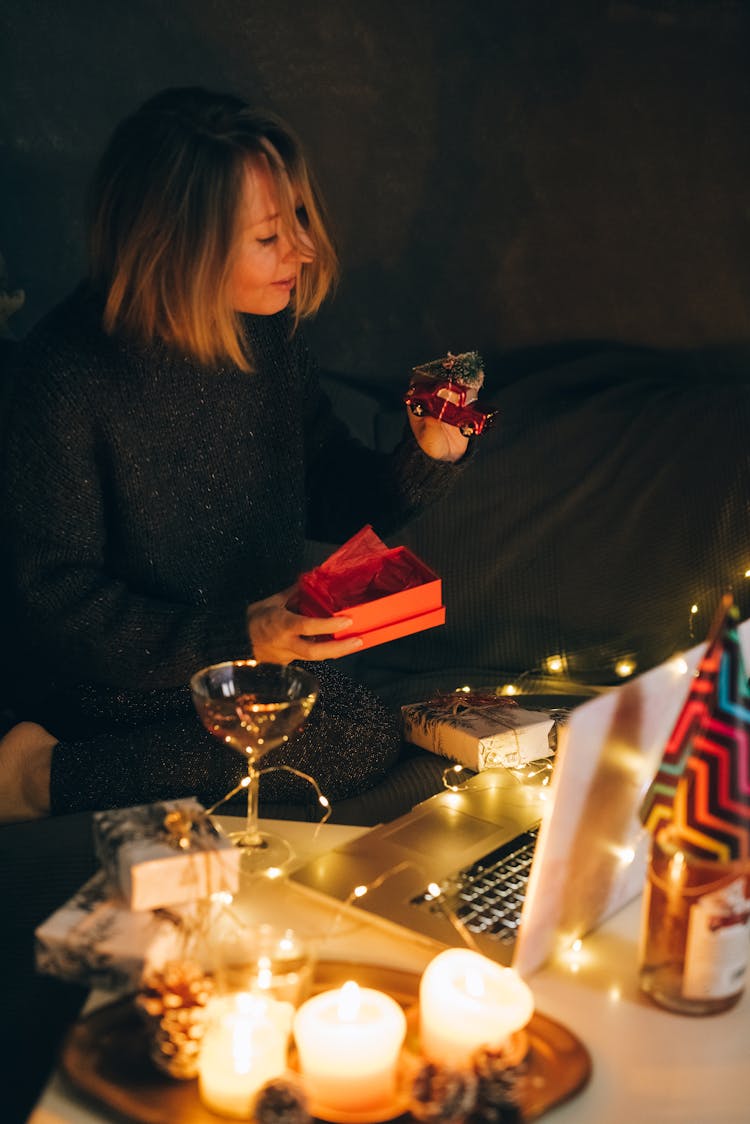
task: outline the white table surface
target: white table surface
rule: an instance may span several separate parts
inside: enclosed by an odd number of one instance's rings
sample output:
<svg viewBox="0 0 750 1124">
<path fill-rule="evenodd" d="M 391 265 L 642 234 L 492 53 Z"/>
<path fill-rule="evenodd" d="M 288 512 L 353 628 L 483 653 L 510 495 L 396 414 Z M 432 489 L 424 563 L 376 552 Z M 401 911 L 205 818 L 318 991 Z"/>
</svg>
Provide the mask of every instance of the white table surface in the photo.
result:
<svg viewBox="0 0 750 1124">
<path fill-rule="evenodd" d="M 583 942 L 579 955 L 551 963 L 530 978 L 537 1009 L 564 1024 L 582 1040 L 592 1056 L 592 1077 L 585 1089 L 545 1115 L 550 1124 L 750 1124 L 750 999 L 746 994 L 734 1009 L 717 1016 L 701 1018 L 675 1015 L 655 1007 L 637 991 L 636 954 L 641 902 L 634 901 Z M 281 922 L 308 933 L 322 959 L 351 960 L 420 973 L 436 951 L 436 946 L 402 931 L 395 932 L 371 923 L 364 912 L 342 917 L 336 905 L 313 901 L 296 885 L 263 880 L 238 897 L 237 908 L 250 919 Z M 29 1124 L 110 1124 L 113 1117 L 81 1100 L 59 1075 L 53 1076 L 29 1119 Z M 361 832 L 360 828 L 325 825 L 316 833 L 312 824 L 285 822 L 267 825 L 287 837 L 301 859 L 330 848 Z"/>
</svg>

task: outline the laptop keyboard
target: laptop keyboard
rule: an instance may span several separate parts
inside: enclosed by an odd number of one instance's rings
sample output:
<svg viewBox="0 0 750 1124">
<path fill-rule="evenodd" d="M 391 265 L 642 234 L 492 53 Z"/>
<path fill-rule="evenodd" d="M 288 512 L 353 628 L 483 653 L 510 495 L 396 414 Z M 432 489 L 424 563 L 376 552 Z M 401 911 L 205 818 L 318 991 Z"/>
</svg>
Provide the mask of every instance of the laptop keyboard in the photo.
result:
<svg viewBox="0 0 750 1124">
<path fill-rule="evenodd" d="M 536 826 L 509 841 L 451 877 L 441 888 L 443 895 L 438 899 L 428 891 L 411 900 L 415 906 L 442 913 L 447 906 L 471 934 L 483 934 L 491 939 L 507 944 L 512 943 L 516 938 L 538 832 Z"/>
</svg>

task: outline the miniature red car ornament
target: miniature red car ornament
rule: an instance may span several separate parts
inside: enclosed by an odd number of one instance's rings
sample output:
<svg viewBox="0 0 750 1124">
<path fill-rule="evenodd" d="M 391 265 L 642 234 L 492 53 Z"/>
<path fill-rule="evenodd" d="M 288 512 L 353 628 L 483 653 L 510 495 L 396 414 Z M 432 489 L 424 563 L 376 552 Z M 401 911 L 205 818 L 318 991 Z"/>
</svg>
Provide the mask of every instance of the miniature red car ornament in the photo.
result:
<svg viewBox="0 0 750 1124">
<path fill-rule="evenodd" d="M 481 358 L 475 351 L 454 356 L 451 352 L 444 358 L 413 368 L 411 384 L 403 400 L 416 417 L 431 416 L 456 427 L 466 437 L 480 435 L 492 425 L 496 411 L 482 411 L 476 404 L 476 391 L 482 384 L 484 375 Z M 467 401 L 471 392 L 473 400 Z"/>
</svg>

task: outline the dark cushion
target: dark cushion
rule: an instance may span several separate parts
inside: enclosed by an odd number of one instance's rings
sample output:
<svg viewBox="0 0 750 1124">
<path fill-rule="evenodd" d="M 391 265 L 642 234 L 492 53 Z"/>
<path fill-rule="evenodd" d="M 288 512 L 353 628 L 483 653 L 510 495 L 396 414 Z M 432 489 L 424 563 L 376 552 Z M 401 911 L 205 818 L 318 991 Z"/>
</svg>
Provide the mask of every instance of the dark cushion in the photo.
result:
<svg viewBox="0 0 750 1124">
<path fill-rule="evenodd" d="M 448 620 L 444 626 L 368 650 L 351 659 L 350 668 L 394 703 L 418 700 L 435 688 L 518 681 L 539 692 L 554 689 L 557 676 L 547 674 L 547 659 L 562 656 L 568 678 L 585 685 L 618 683 L 617 664 L 627 658 L 640 672 L 705 637 L 722 591 L 732 586 L 744 618 L 750 609 L 750 469 L 748 451 L 750 400 L 747 353 L 679 354 L 637 349 L 602 349 L 589 345 L 578 353 L 488 362 L 485 398 L 500 410 L 497 429 L 481 439 L 476 461 L 451 493 L 397 536 L 441 575 Z M 386 409 L 379 391 L 358 424 L 385 447 L 404 423 L 395 392 Z"/>
</svg>

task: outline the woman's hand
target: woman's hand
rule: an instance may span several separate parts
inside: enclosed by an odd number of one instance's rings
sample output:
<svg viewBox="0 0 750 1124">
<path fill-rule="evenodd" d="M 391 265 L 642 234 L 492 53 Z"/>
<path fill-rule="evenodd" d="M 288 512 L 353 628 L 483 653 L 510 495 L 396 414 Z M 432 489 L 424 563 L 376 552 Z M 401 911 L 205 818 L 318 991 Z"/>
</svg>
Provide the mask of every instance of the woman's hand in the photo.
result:
<svg viewBox="0 0 750 1124">
<path fill-rule="evenodd" d="M 454 463 L 461 459 L 467 450 L 469 438 L 463 435 L 457 425 L 451 425 L 426 413 L 416 416 L 407 405 L 407 413 L 413 434 L 425 454 L 436 460 Z M 466 404 L 477 401 L 478 391 L 485 379 L 482 372 L 477 385 L 466 389 Z"/>
<path fill-rule="evenodd" d="M 248 631 L 254 658 L 258 661 L 285 665 L 296 659 L 315 661 L 339 658 L 357 651 L 362 645 L 362 641 L 356 637 L 339 640 L 315 640 L 314 637 L 329 635 L 350 625 L 351 621 L 341 617 L 314 618 L 297 614 L 287 609 L 287 604 L 297 590 L 295 585 L 280 593 L 249 605 L 247 611 Z"/>
<path fill-rule="evenodd" d="M 428 416 L 417 417 L 407 408 L 409 422 L 415 438 L 425 454 L 436 460 L 455 463 L 463 457 L 468 447 L 468 438 L 462 435 L 458 428 Z"/>
<path fill-rule="evenodd" d="M 59 740 L 42 727 L 32 722 L 20 722 L 11 728 L 0 741 L 0 823 L 40 818 L 50 812 L 50 783 L 52 750 Z"/>
</svg>

